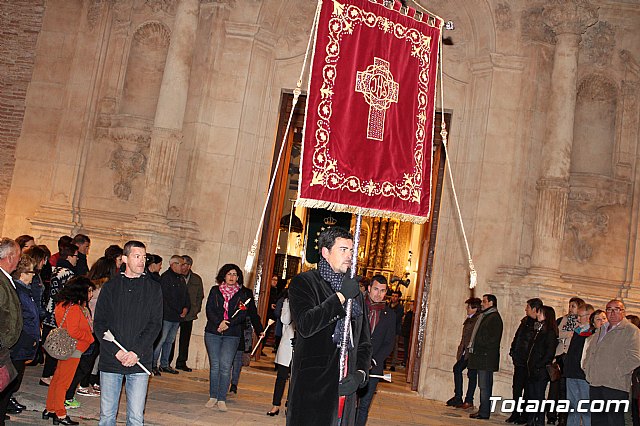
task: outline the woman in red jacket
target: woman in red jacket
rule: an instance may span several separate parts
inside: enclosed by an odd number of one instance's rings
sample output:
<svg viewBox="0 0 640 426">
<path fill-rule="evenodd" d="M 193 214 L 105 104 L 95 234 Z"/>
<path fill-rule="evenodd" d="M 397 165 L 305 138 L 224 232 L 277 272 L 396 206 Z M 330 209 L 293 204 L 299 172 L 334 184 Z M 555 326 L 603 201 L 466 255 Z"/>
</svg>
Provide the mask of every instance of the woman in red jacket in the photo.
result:
<svg viewBox="0 0 640 426">
<path fill-rule="evenodd" d="M 92 320 L 86 305 L 91 298 L 94 285 L 89 279 L 83 276 L 76 276 L 69 280 L 57 296 L 57 304 L 54 312 L 57 325 L 66 329 L 71 337 L 77 340 L 76 351 L 68 360 L 59 360 L 48 391 L 46 408 L 42 414 L 43 419 L 52 418 L 54 425 L 79 425 L 67 415 L 64 402 L 66 392 L 72 381 L 82 353 L 90 346 L 94 339 L 92 333 Z"/>
</svg>

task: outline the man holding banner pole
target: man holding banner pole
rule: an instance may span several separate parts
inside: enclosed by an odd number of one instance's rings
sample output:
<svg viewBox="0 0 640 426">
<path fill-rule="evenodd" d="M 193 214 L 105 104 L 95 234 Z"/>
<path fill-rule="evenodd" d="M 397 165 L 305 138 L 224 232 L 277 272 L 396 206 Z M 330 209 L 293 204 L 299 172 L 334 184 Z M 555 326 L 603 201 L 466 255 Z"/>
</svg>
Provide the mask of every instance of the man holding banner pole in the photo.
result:
<svg viewBox="0 0 640 426">
<path fill-rule="evenodd" d="M 324 230 L 317 241 L 321 256 L 317 269 L 302 273 L 293 278 L 289 289 L 290 305 L 297 332 L 293 355 L 287 419 L 287 425 L 335 425 L 338 421 L 339 396 L 346 396 L 342 417 L 342 425 L 354 424 L 357 398 L 356 390 L 366 384 L 371 363 L 371 342 L 365 302 L 356 280 L 348 277 L 353 255 L 353 237 L 348 231 L 340 227 L 332 227 Z M 347 376 L 339 381 L 340 341 L 345 325 L 345 307 L 347 299 L 353 299 L 347 362 Z"/>
</svg>

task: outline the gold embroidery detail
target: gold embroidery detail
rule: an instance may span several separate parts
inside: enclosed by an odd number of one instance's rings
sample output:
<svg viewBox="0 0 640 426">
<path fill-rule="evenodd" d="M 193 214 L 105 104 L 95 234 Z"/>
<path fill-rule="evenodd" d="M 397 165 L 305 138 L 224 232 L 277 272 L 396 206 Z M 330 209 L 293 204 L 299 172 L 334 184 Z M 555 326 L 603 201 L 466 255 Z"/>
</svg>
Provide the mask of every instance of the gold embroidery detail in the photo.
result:
<svg viewBox="0 0 640 426">
<path fill-rule="evenodd" d="M 367 138 L 375 140 L 382 141 L 384 133 L 384 126 L 386 111 L 391 105 L 391 103 L 397 103 L 399 92 L 399 83 L 395 82 L 389 68 L 389 62 L 374 56 L 374 64 L 368 66 L 366 70 L 357 72 L 355 90 L 356 92 L 363 93 L 366 103 L 370 106 L 368 118 Z"/>
</svg>

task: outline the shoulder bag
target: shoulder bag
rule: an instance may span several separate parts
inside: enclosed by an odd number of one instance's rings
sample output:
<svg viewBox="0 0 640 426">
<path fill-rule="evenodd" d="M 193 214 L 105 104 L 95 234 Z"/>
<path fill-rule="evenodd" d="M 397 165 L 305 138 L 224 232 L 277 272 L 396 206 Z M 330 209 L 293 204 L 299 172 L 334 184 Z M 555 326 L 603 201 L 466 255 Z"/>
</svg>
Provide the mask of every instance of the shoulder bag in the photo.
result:
<svg viewBox="0 0 640 426">
<path fill-rule="evenodd" d="M 4 391 L 9 385 L 18 375 L 17 371 L 14 366 L 10 357 L 10 352 L 8 348 L 5 348 L 0 342 L 0 392 Z"/>
<path fill-rule="evenodd" d="M 66 329 L 62 327 L 65 321 L 69 310 L 73 305 L 70 305 L 66 310 L 59 327 L 51 330 L 46 339 L 43 347 L 48 354 L 54 358 L 60 360 L 66 360 L 70 358 L 76 349 L 77 340 L 71 337 Z"/>
</svg>

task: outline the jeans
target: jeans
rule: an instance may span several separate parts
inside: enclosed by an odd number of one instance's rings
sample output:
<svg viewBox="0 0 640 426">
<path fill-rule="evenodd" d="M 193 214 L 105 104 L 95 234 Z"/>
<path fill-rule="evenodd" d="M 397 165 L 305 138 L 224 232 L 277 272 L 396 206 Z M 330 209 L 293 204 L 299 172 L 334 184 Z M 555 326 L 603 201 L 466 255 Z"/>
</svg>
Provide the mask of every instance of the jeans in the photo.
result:
<svg viewBox="0 0 640 426">
<path fill-rule="evenodd" d="M 237 350 L 233 360 L 232 371 L 231 383 L 237 387 L 239 383 L 239 379 L 243 364 L 243 351 Z"/>
<path fill-rule="evenodd" d="M 480 416 L 489 418 L 491 413 L 490 412 L 491 403 L 490 402 L 490 398 L 492 394 L 493 382 L 493 371 L 485 370 L 477 370 L 478 376 L 478 383 L 480 390 L 480 404 L 478 412 Z"/>
<path fill-rule="evenodd" d="M 536 400 L 541 402 L 544 400 L 546 387 L 549 382 L 548 377 L 543 379 L 528 379 L 526 390 L 528 400 Z M 539 410 L 538 412 L 529 412 L 527 416 L 527 424 L 531 426 L 544 426 L 545 422 L 544 423 L 545 414 L 543 410 Z"/>
<path fill-rule="evenodd" d="M 463 356 L 453 365 L 454 383 L 454 396 L 457 400 L 462 401 L 463 387 L 463 371 L 467 368 L 468 360 Z M 473 369 L 467 369 L 468 385 L 466 395 L 464 401 L 472 405 L 473 405 L 473 399 L 477 384 L 477 370 Z"/>
<path fill-rule="evenodd" d="M 161 337 L 154 350 L 152 367 L 157 367 L 158 359 L 160 359 L 160 367 L 165 368 L 169 367 L 169 357 L 179 326 L 180 322 L 163 321 L 163 324 Z"/>
<path fill-rule="evenodd" d="M 361 390 L 366 392 L 359 398 L 359 402 L 356 415 L 356 426 L 362 426 L 366 425 L 370 408 L 370 406 L 380 379 L 378 378 L 370 378 L 366 387 Z M 360 392 L 357 393 L 360 395 Z"/>
<path fill-rule="evenodd" d="M 100 415 L 99 426 L 115 426 L 123 380 L 125 377 L 125 386 L 127 405 L 127 418 L 126 422 L 127 426 L 142 426 L 144 423 L 144 411 L 146 399 L 148 382 L 149 376 L 145 373 L 139 373 L 127 374 L 100 372 L 101 391 L 100 404 Z"/>
<path fill-rule="evenodd" d="M 581 420 L 583 426 L 591 426 L 591 416 L 589 412 L 580 413 L 575 411 L 578 407 L 578 401 L 583 400 L 589 400 L 589 383 L 585 380 L 580 379 L 566 378 L 567 390 L 567 395 L 570 402 L 570 412 L 568 413 L 567 426 L 580 426 Z"/>
<path fill-rule="evenodd" d="M 226 401 L 226 396 L 230 385 L 231 367 L 238 348 L 240 336 L 226 336 L 205 332 L 205 344 L 209 358 L 210 368 L 210 388 L 209 392 L 210 398 L 215 398 L 219 401 Z"/>
</svg>

